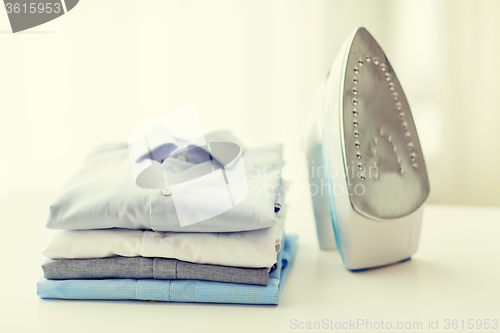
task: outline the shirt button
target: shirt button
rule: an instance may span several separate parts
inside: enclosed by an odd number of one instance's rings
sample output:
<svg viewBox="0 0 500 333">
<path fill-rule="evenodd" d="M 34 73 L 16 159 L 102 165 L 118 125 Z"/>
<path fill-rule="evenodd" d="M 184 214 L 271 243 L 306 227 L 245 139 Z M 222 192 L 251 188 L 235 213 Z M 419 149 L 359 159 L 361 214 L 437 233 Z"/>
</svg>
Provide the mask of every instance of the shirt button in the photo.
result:
<svg viewBox="0 0 500 333">
<path fill-rule="evenodd" d="M 172 171 L 175 173 L 181 173 L 181 169 L 175 166 L 173 168 L 172 166 Z"/>
<path fill-rule="evenodd" d="M 164 189 L 160 191 L 162 192 L 161 193 L 165 195 L 165 196 L 169 196 L 171 193 L 170 189 Z"/>
<path fill-rule="evenodd" d="M 182 161 L 185 162 L 186 161 L 186 157 L 184 155 L 181 155 L 177 156 L 177 159 Z"/>
</svg>

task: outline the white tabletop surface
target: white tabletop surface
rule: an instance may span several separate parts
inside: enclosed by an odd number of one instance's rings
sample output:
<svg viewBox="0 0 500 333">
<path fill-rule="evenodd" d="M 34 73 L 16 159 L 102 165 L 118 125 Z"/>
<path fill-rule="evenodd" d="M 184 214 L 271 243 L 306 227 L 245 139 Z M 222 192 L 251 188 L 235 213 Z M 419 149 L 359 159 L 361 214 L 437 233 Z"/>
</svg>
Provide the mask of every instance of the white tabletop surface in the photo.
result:
<svg viewBox="0 0 500 333">
<path fill-rule="evenodd" d="M 51 235 L 44 228 L 48 205 L 55 196 L 41 193 L 19 193 L 7 196 L 0 201 L 0 219 L 3 225 L 3 235 L 0 245 L 4 258 L 1 265 L 0 332 L 185 332 L 271 332 L 306 331 L 307 322 L 344 326 L 340 331 L 366 331 L 365 326 L 347 326 L 350 321 L 371 321 L 373 325 L 390 322 L 393 327 L 421 322 L 422 326 L 407 331 L 479 331 L 467 328 L 468 319 L 500 320 L 500 208 L 489 208 L 427 205 L 419 250 L 411 261 L 383 268 L 353 274 L 344 269 L 338 252 L 319 251 L 309 202 L 295 203 L 290 206 L 287 233 L 299 233 L 299 246 L 296 258 L 286 281 L 279 306 L 226 305 L 220 304 L 190 304 L 135 301 L 84 301 L 40 300 L 36 294 L 36 282 L 42 273 L 40 266 L 43 259 L 40 253 Z M 447 320 L 457 320 L 459 328 L 445 330 Z M 439 329 L 429 330 L 429 320 L 434 323 L 438 320 Z M 319 329 L 314 331 L 335 331 L 335 329 Z M 500 327 L 495 330 L 491 328 L 483 331 L 500 331 Z M 462 329 L 462 319 L 467 327 Z"/>
</svg>

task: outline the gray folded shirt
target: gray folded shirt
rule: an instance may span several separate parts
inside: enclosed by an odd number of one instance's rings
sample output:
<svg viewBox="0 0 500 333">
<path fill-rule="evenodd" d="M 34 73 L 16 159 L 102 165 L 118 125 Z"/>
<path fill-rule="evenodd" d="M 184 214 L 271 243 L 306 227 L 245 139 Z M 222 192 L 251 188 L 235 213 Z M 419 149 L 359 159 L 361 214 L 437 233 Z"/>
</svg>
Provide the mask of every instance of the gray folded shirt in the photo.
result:
<svg viewBox="0 0 500 333">
<path fill-rule="evenodd" d="M 279 190 L 281 180 L 280 169 L 283 165 L 281 144 L 274 144 L 259 148 L 244 150 L 243 156 L 248 186 L 248 194 L 239 204 L 220 214 L 194 224 L 181 227 L 172 198 L 175 194 L 166 197 L 159 189 L 145 189 L 137 186 L 132 170 L 127 143 L 102 145 L 95 149 L 86 159 L 82 167 L 67 183 L 51 206 L 46 228 L 63 230 L 120 228 L 135 229 L 148 229 L 162 231 L 195 232 L 230 232 L 260 229 L 272 226 L 276 223 L 275 208 L 279 209 Z M 201 166 L 189 156 L 182 159 L 169 157 L 162 164 L 165 172 L 173 170 L 188 172 L 190 168 L 196 168 Z M 213 136 L 217 140 L 238 142 L 229 132 L 216 132 Z M 206 188 L 201 190 L 210 195 L 212 189 Z M 204 210 L 201 204 L 192 211 Z M 212 140 L 211 135 L 207 134 L 207 141 Z"/>
<path fill-rule="evenodd" d="M 47 259 L 42 266 L 45 278 L 57 280 L 68 279 L 124 279 L 128 278 L 139 279 L 184 280 L 184 279 L 201 280 L 260 285 L 267 285 L 269 280 L 269 268 L 246 268 L 190 263 L 174 259 L 133 257 L 110 257 L 112 258 L 92 259 Z"/>
</svg>

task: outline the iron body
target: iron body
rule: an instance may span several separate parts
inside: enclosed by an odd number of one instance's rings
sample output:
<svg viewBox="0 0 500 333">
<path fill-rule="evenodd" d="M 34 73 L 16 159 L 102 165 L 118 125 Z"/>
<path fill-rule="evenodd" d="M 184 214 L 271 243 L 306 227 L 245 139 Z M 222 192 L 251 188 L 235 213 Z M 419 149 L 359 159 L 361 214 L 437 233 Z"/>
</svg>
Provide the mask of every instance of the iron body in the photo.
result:
<svg viewBox="0 0 500 333">
<path fill-rule="evenodd" d="M 310 111 L 305 145 L 310 185 L 320 191 L 311 191 L 319 240 L 321 249 L 339 249 L 346 267 L 351 270 L 358 270 L 390 264 L 407 259 L 417 251 L 420 235 L 424 204 L 429 194 L 430 188 L 423 154 L 409 105 L 396 74 L 380 46 L 365 28 L 357 28 L 344 43 L 327 76 L 319 88 Z"/>
</svg>

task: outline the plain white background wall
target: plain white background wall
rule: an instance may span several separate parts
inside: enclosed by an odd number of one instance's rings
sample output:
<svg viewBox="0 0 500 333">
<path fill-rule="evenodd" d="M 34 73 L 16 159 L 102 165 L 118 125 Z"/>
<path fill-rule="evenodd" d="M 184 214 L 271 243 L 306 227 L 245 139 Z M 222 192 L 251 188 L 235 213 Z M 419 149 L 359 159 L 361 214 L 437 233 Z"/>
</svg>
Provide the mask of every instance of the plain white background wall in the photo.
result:
<svg viewBox="0 0 500 333">
<path fill-rule="evenodd" d="M 453 204 L 500 205 L 498 168 L 500 133 L 496 128 L 500 118 L 496 97 L 500 84 L 498 56 L 500 52 L 500 1 L 375 1 L 167 1 L 85 0 L 63 17 L 25 32 L 12 35 L 6 13 L 0 10 L 0 92 L 1 127 L 0 132 L 0 195 L 19 191 L 56 192 L 78 168 L 86 155 L 95 145 L 109 141 L 126 141 L 130 131 L 142 122 L 165 112 L 190 104 L 196 103 L 205 132 L 229 128 L 249 147 L 277 141 L 285 143 L 285 157 L 289 166 L 298 167 L 303 164 L 300 142 L 305 116 L 317 87 L 325 75 L 343 41 L 356 26 L 366 26 L 384 48 L 404 87 L 416 120 L 431 178 L 431 202 Z M 306 179 L 294 179 L 298 186 Z M 298 196 L 292 202 L 306 199 Z"/>
</svg>

